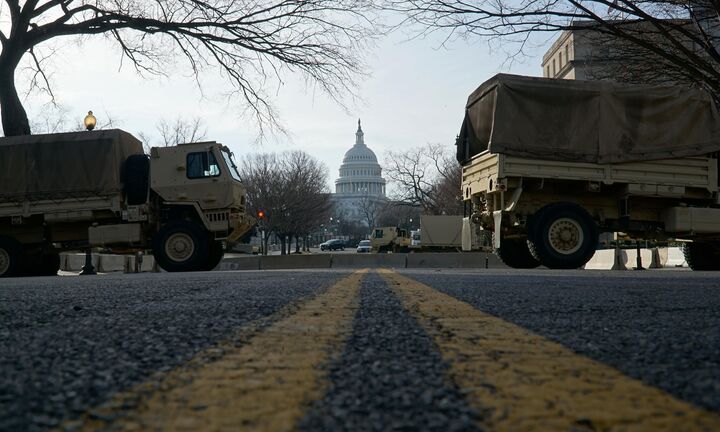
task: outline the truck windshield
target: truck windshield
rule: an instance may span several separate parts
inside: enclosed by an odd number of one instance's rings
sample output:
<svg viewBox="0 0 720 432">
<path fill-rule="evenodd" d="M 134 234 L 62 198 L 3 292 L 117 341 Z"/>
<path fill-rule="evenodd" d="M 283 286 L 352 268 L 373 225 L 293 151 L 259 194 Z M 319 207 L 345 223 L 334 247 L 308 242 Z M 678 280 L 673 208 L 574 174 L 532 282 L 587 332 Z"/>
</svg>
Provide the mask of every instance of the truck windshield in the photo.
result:
<svg viewBox="0 0 720 432">
<path fill-rule="evenodd" d="M 237 166 L 236 165 L 231 154 L 227 151 L 226 150 L 222 150 L 221 152 L 223 156 L 231 174 L 234 179 L 238 181 L 241 181 Z"/>
</svg>

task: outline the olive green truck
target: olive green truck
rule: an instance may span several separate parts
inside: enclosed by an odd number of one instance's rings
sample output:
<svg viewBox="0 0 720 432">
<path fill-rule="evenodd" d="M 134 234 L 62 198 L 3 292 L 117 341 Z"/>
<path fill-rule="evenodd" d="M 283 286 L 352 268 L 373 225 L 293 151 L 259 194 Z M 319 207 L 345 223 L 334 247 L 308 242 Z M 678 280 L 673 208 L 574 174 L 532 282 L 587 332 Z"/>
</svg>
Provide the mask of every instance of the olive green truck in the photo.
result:
<svg viewBox="0 0 720 432">
<path fill-rule="evenodd" d="M 167 271 L 196 271 L 213 269 L 224 254 L 223 242 L 232 243 L 249 230 L 254 222 L 246 213 L 245 192 L 231 154 L 227 147 L 215 142 L 188 143 L 170 147 L 152 148 L 149 155 L 145 155 L 141 142 L 126 131 L 107 130 L 0 138 L 0 276 L 47 275 L 57 274 L 60 263 L 59 252 L 100 247 L 112 253 L 126 254 L 151 250 L 159 266 Z"/>
<path fill-rule="evenodd" d="M 601 232 L 619 232 L 635 240 L 683 241 L 686 260 L 693 270 L 720 270 L 720 200 L 718 184 L 718 155 L 720 151 L 720 116 L 711 97 L 703 92 L 672 87 L 628 86 L 598 82 L 544 79 L 500 74 L 480 86 L 468 99 L 464 121 L 456 143 L 458 160 L 462 166 L 461 191 L 466 210 L 463 226 L 463 250 L 491 247 L 508 266 L 516 268 L 533 268 L 541 265 L 556 269 L 578 268 L 586 264 L 596 250 Z"/>
</svg>

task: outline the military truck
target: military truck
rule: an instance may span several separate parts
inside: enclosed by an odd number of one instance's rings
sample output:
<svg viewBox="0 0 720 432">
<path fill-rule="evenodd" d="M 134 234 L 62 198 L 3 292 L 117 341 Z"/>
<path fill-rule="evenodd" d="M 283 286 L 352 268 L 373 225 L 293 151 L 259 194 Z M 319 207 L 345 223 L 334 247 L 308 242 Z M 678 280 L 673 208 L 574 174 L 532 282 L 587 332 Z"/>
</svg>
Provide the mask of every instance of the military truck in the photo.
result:
<svg viewBox="0 0 720 432">
<path fill-rule="evenodd" d="M 507 265 L 517 268 L 532 268 L 541 265 L 556 269 L 580 268 L 595 254 L 599 232 L 621 232 L 634 239 L 686 241 L 684 249 L 687 262 L 694 270 L 720 270 L 720 198 L 718 192 L 718 153 L 720 149 L 720 117 L 712 97 L 702 91 L 671 87 L 629 86 L 600 82 L 545 79 L 500 74 L 484 83 L 468 97 L 464 120 L 457 141 L 457 158 L 462 166 L 462 193 L 466 210 L 463 226 L 463 250 L 470 250 L 489 245 Z"/>
<path fill-rule="evenodd" d="M 373 252 L 382 253 L 392 252 L 396 253 L 401 252 L 409 252 L 412 240 L 408 231 L 398 227 L 391 226 L 387 227 L 377 227 L 372 230 L 371 241 L 371 249 Z"/>
<path fill-rule="evenodd" d="M 462 216 L 458 215 L 420 215 L 420 229 L 411 233 L 412 240 L 411 251 L 456 251 L 460 249 L 461 245 L 462 221 Z M 417 232 L 417 240 L 412 234 Z"/>
<path fill-rule="evenodd" d="M 0 138 L 0 276 L 39 275 L 56 275 L 60 265 L 59 252 L 101 247 L 111 252 L 120 254 L 151 250 L 160 267 L 170 272 L 214 269 L 224 255 L 223 242 L 232 243 L 252 227 L 253 221 L 246 213 L 246 195 L 231 153 L 227 147 L 213 141 L 183 144 L 171 147 L 151 148 L 149 156 L 143 152 L 142 143 L 130 134 L 118 129 Z"/>
</svg>

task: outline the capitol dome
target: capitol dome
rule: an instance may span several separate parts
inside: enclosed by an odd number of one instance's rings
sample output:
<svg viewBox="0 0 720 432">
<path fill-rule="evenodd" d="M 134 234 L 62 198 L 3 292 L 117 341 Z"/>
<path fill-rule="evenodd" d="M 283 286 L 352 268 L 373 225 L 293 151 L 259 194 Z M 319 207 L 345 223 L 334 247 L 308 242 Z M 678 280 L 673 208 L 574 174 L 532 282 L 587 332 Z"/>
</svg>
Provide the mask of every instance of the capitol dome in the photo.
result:
<svg viewBox="0 0 720 432">
<path fill-rule="evenodd" d="M 377 163 L 377 158 L 374 152 L 364 144 L 364 141 L 362 137 L 363 133 L 359 125 L 358 132 L 361 135 L 360 140 L 361 144 L 359 145 L 357 144 L 350 149 L 346 152 L 343 158 L 343 164 L 353 163 L 359 161 L 368 162 L 368 161 L 372 162 Z"/>
<path fill-rule="evenodd" d="M 345 153 L 342 164 L 339 170 L 339 178 L 335 180 L 336 194 L 351 195 L 364 195 L 385 197 L 385 188 L 386 182 L 382 175 L 382 169 L 377 160 L 375 153 L 365 145 L 364 138 L 364 133 L 361 127 L 360 119 L 358 122 L 358 127 L 356 135 L 355 145 Z"/>
</svg>

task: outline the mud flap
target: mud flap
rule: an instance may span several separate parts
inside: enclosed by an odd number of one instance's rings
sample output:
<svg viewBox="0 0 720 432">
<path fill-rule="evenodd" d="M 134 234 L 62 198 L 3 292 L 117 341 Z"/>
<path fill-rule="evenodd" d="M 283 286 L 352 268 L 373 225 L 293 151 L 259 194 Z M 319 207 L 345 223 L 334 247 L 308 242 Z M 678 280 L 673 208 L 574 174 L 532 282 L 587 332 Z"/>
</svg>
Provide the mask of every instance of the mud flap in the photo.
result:
<svg viewBox="0 0 720 432">
<path fill-rule="evenodd" d="M 501 232 L 502 210 L 494 211 L 493 210 L 494 227 L 493 246 L 496 250 L 500 248 Z"/>
<path fill-rule="evenodd" d="M 472 230 L 473 228 L 470 221 L 470 217 L 464 217 L 462 221 L 462 226 L 461 241 L 462 251 L 472 251 Z"/>
</svg>

